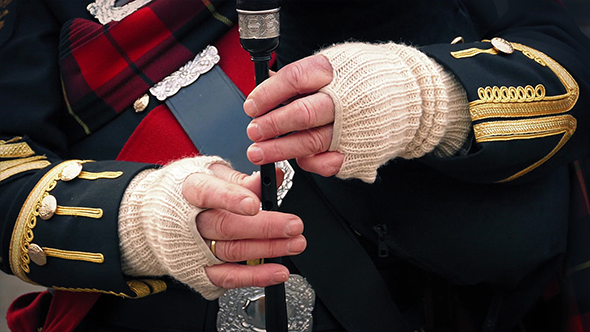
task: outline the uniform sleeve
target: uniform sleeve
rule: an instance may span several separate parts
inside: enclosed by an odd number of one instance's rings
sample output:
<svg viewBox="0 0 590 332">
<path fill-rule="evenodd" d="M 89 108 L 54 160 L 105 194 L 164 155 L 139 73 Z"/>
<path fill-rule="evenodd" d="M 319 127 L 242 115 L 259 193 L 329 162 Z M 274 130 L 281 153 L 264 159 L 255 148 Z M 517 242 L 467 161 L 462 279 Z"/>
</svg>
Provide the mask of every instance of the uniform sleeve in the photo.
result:
<svg viewBox="0 0 590 332">
<path fill-rule="evenodd" d="M 422 159 L 438 170 L 465 181 L 481 183 L 523 181 L 541 176 L 590 153 L 589 123 L 590 87 L 590 41 L 581 32 L 563 6 L 555 1 L 527 1 L 506 2 L 509 6 L 500 10 L 495 21 L 489 18 L 480 21 L 488 25 L 479 26 L 482 32 L 482 40 L 467 40 L 463 43 L 430 45 L 420 49 L 452 71 L 466 90 L 473 127 L 472 139 L 467 143 L 468 153 L 444 159 L 429 157 Z M 477 2 L 465 1 L 474 17 L 485 17 L 487 13 L 477 12 Z"/>
<path fill-rule="evenodd" d="M 2 70 L 0 88 L 0 270 L 14 274 L 26 282 L 63 290 L 100 292 L 129 297 L 141 297 L 166 288 L 162 280 L 132 280 L 121 272 L 118 232 L 118 214 L 120 202 L 127 185 L 136 174 L 154 165 L 116 161 L 71 160 L 68 156 L 67 126 L 63 126 L 63 118 L 68 116 L 67 106 L 63 100 L 57 58 L 60 24 L 43 2 L 13 0 L 6 9 L 4 23 L 0 28 L 0 60 Z"/>
</svg>

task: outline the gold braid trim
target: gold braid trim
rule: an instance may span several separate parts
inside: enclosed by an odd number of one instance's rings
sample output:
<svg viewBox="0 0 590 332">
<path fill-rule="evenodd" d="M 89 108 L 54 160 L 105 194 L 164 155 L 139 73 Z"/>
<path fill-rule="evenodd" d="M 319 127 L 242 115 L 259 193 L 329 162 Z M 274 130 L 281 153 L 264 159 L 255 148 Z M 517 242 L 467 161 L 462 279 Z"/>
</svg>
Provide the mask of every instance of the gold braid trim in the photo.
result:
<svg viewBox="0 0 590 332">
<path fill-rule="evenodd" d="M 68 291 L 73 292 L 84 292 L 101 293 L 121 297 L 133 299 L 137 299 L 145 297 L 154 294 L 158 293 L 163 292 L 167 289 L 167 285 L 164 281 L 155 279 L 145 279 L 141 280 L 135 280 L 127 281 L 128 286 L 135 294 L 135 296 L 130 296 L 124 293 L 120 293 L 109 291 L 87 288 L 72 288 L 53 286 L 52 288 L 56 290 Z"/>
<path fill-rule="evenodd" d="M 473 127 L 478 142 L 483 142 L 502 141 L 540 138 L 557 135 L 563 135 L 561 139 L 551 152 L 540 160 L 519 172 L 499 182 L 505 182 L 513 180 L 530 172 L 547 161 L 561 149 L 571 137 L 575 131 L 577 126 L 577 122 L 575 118 L 569 114 L 556 116 L 531 119 L 506 121 L 497 121 L 478 124 Z"/>
<path fill-rule="evenodd" d="M 566 69 L 550 57 L 539 51 L 524 45 L 516 43 L 512 43 L 515 50 L 522 52 L 522 54 L 534 61 L 541 66 L 549 68 L 558 78 L 562 84 L 566 92 L 562 95 L 550 96 L 545 96 L 545 89 L 542 85 L 538 85 L 534 88 L 530 86 L 524 87 L 493 87 L 479 88 L 478 93 L 480 99 L 469 103 L 470 110 L 473 121 L 498 117 L 506 118 L 515 117 L 529 117 L 551 115 L 564 113 L 572 109 L 576 103 L 579 97 L 579 86 L 575 80 Z"/>
<path fill-rule="evenodd" d="M 39 214 L 38 210 L 41 205 L 41 202 L 46 193 L 54 189 L 61 173 L 63 169 L 73 163 L 87 162 L 86 161 L 70 160 L 59 164 L 46 173 L 29 194 L 17 218 L 12 235 L 9 250 L 9 258 L 11 270 L 16 276 L 25 281 L 34 284 L 25 274 L 31 272 L 29 267 L 30 259 L 28 252 L 28 248 L 34 237 L 33 229 L 35 228 Z"/>
<path fill-rule="evenodd" d="M 9 158 L 15 158 L 28 157 L 34 155 L 34 152 L 26 142 L 11 143 L 7 142 L 2 142 L 0 145 L 0 158 L 8 159 Z"/>
</svg>

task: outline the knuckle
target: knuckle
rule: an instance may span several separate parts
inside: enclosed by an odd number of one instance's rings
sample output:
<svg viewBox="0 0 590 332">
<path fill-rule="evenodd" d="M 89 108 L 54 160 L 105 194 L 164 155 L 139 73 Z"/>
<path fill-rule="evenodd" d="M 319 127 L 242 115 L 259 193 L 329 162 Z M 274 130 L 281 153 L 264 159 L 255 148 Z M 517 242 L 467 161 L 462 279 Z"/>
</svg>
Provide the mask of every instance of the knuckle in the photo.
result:
<svg viewBox="0 0 590 332">
<path fill-rule="evenodd" d="M 303 66 L 302 62 L 295 62 L 290 64 L 284 68 L 283 73 L 286 77 L 287 82 L 291 85 L 292 89 L 298 93 L 301 92 L 300 88 L 305 81 L 306 76 L 306 71 Z"/>
<path fill-rule="evenodd" d="M 193 185 L 192 185 L 195 190 L 192 191 L 193 204 L 199 207 L 206 207 L 208 200 L 208 195 L 204 195 L 203 193 L 208 192 L 212 189 L 207 181 L 205 176 L 194 176 L 193 179 Z"/>
<path fill-rule="evenodd" d="M 309 150 L 313 151 L 313 153 L 319 153 L 323 152 L 327 150 L 327 147 L 324 141 L 325 137 L 322 133 L 322 132 L 316 129 L 311 129 L 313 130 L 309 130 L 308 140 L 307 140 L 306 144 Z"/>
<path fill-rule="evenodd" d="M 311 127 L 315 120 L 315 108 L 312 102 L 307 98 L 303 98 L 295 101 L 295 106 L 298 111 L 298 115 L 294 118 L 299 122 L 299 124 L 302 128 L 306 128 Z"/>
<path fill-rule="evenodd" d="M 233 229 L 231 226 L 231 220 L 230 215 L 226 213 L 222 213 L 221 211 L 217 210 L 215 214 L 217 222 L 215 223 L 215 227 L 216 231 L 220 237 L 220 238 L 224 240 L 231 239 L 233 235 Z"/>
<path fill-rule="evenodd" d="M 220 283 L 220 287 L 228 289 L 236 288 L 239 287 L 236 276 L 234 274 L 227 272 L 221 278 Z"/>
<path fill-rule="evenodd" d="M 246 248 L 243 242 L 244 241 L 230 241 L 228 242 L 224 242 L 224 246 L 222 248 L 222 253 L 224 257 L 224 260 L 231 262 L 235 262 L 240 261 L 242 256 L 241 254 Z"/>
</svg>

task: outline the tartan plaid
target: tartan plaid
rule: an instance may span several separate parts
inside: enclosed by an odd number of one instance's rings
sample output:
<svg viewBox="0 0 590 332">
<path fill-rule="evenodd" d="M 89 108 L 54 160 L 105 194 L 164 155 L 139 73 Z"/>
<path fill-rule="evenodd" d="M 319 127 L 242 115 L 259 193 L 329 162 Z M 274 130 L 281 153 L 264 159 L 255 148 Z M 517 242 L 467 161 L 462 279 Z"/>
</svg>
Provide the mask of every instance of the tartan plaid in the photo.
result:
<svg viewBox="0 0 590 332">
<path fill-rule="evenodd" d="M 103 25 L 84 19 L 74 19 L 63 27 L 60 38 L 59 59 L 64 93 L 69 111 L 80 125 L 70 129 L 72 140 L 76 141 L 91 133 L 110 121 L 129 106 L 152 86 L 193 58 L 208 45 L 213 43 L 226 33 L 236 20 L 235 1 L 207 0 L 194 1 L 162 0 L 154 0 L 123 20 Z"/>
</svg>

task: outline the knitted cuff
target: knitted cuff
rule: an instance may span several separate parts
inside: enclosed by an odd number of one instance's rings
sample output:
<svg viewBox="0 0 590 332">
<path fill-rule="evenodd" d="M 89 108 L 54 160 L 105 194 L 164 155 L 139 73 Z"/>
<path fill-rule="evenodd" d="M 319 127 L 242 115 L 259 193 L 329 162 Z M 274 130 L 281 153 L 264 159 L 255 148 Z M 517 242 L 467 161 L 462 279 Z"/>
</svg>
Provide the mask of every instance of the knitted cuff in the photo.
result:
<svg viewBox="0 0 590 332">
<path fill-rule="evenodd" d="M 420 157 L 434 150 L 441 142 L 445 136 L 449 123 L 453 123 L 454 139 L 449 139 L 441 150 L 440 155 L 451 155 L 463 144 L 454 142 L 468 136 L 469 126 L 462 128 L 463 123 L 471 124 L 466 97 L 462 99 L 456 95 L 465 93 L 453 77 L 445 73 L 441 66 L 413 47 L 392 43 L 379 45 L 358 43 L 345 43 L 328 48 L 319 52 L 329 60 L 333 68 L 334 80 L 321 90 L 331 96 L 335 106 L 334 133 L 330 150 L 342 152 L 345 156 L 344 162 L 337 176 L 341 178 L 358 178 L 369 183 L 375 182 L 378 167 L 399 156 L 408 159 Z M 449 110 L 449 101 L 456 103 L 453 108 Z M 458 94 L 449 98 L 448 90 Z"/>
<path fill-rule="evenodd" d="M 125 274 L 132 276 L 159 276 L 168 275 L 187 285 L 209 300 L 222 296 L 225 290 L 212 284 L 205 272 L 204 267 L 223 263 L 214 256 L 196 229 L 196 216 L 204 210 L 191 204 L 182 196 L 182 185 L 188 176 L 195 173 L 213 174 L 207 167 L 215 163 L 228 164 L 218 157 L 198 157 L 184 159 L 174 162 L 158 170 L 147 170 L 137 175 L 132 181 L 124 194 L 119 213 L 119 232 L 122 257 L 122 269 Z"/>
</svg>

